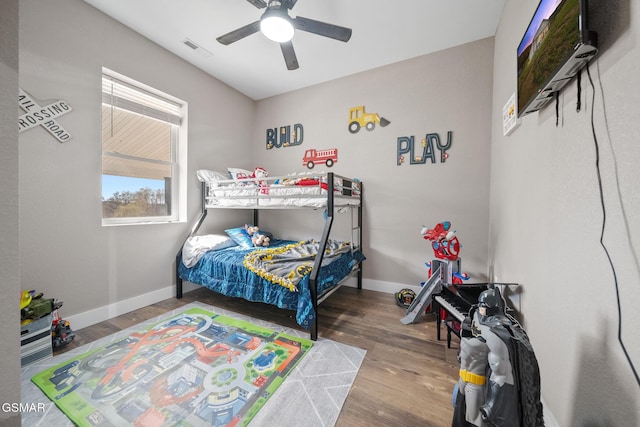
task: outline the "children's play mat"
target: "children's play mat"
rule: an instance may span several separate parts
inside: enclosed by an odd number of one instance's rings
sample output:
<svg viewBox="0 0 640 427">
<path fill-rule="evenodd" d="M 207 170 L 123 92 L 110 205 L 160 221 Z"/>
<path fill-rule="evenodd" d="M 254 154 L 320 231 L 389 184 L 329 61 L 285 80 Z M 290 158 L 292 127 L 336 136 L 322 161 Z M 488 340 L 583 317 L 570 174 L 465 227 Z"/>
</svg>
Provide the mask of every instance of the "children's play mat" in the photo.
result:
<svg viewBox="0 0 640 427">
<path fill-rule="evenodd" d="M 311 347 L 312 341 L 291 336 L 199 308 L 192 308 L 144 330 L 139 330 L 59 364 L 35 375 L 32 380 L 75 424 L 82 426 L 138 425 L 145 426 L 162 426 L 166 425 L 195 426 L 246 425 L 264 404 Z"/>
</svg>

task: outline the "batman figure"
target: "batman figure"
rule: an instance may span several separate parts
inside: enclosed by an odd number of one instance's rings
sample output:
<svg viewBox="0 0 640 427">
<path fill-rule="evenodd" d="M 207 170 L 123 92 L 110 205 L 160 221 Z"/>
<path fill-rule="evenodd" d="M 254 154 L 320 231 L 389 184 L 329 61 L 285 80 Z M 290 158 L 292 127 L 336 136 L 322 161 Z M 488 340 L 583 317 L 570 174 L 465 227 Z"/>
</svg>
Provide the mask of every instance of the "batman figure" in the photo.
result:
<svg viewBox="0 0 640 427">
<path fill-rule="evenodd" d="M 544 427 L 542 404 L 540 400 L 540 379 L 538 363 L 527 335 L 515 319 L 508 315 L 499 289 L 493 288 L 482 292 L 478 299 L 478 305 L 474 306 L 462 324 L 460 354 L 460 377 L 454 395 L 455 406 L 452 427 L 485 427 L 489 426 L 522 427 Z"/>
</svg>

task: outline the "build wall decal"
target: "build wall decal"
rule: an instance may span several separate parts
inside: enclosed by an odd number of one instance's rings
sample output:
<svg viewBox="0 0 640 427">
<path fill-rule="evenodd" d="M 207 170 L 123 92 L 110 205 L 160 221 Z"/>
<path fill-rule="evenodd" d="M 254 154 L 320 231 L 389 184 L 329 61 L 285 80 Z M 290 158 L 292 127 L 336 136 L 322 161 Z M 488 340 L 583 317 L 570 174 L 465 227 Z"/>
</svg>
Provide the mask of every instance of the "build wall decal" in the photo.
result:
<svg viewBox="0 0 640 427">
<path fill-rule="evenodd" d="M 37 126 L 41 126 L 59 141 L 64 142 L 70 140 L 71 136 L 55 119 L 73 110 L 65 100 L 59 100 L 42 104 L 37 102 L 26 92 L 20 88 L 19 91 L 19 107 L 25 112 L 18 119 L 18 129 L 20 133 L 33 128 Z"/>
<path fill-rule="evenodd" d="M 452 141 L 452 131 L 448 131 L 445 144 L 438 133 L 428 133 L 417 148 L 414 136 L 403 136 L 397 138 L 397 165 L 399 166 L 405 163 L 407 159 L 404 155 L 407 155 L 410 164 L 425 164 L 428 158 L 433 163 L 439 162 L 443 164 L 448 157 L 446 151 L 451 147 Z M 436 148 L 440 152 L 436 153 Z M 436 154 L 438 158 L 436 161 Z"/>
<path fill-rule="evenodd" d="M 293 125 L 282 126 L 278 128 L 270 128 L 266 130 L 266 149 L 294 146 L 302 144 L 304 136 L 304 130 L 302 125 L 298 123 Z"/>
</svg>

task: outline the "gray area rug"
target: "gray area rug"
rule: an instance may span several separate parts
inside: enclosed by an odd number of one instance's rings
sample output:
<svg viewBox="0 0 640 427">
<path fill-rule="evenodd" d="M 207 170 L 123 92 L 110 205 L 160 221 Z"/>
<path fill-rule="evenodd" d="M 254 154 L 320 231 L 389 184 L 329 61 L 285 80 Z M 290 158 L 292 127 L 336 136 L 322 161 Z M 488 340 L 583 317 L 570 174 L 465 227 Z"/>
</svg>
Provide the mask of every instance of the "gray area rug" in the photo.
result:
<svg viewBox="0 0 640 427">
<path fill-rule="evenodd" d="M 328 340 L 320 337 L 309 352 L 289 375 L 284 382 L 248 425 L 256 427 L 279 425 L 279 427 L 296 426 L 315 427 L 327 427 L 334 426 L 339 414 L 366 354 L 365 350 Z M 110 342 L 115 341 L 132 331 L 153 325 L 192 307 L 200 307 L 230 317 L 243 320 L 297 337 L 308 338 L 307 332 L 292 329 L 239 314 L 231 311 L 200 303 L 192 303 L 122 331 L 49 359 L 24 367 L 21 371 L 22 393 L 22 402 L 32 404 L 40 410 L 22 413 L 22 425 L 30 427 L 65 427 L 74 425 L 36 385 L 30 381 L 33 376 L 45 369 L 63 362 L 68 359 Z"/>
</svg>

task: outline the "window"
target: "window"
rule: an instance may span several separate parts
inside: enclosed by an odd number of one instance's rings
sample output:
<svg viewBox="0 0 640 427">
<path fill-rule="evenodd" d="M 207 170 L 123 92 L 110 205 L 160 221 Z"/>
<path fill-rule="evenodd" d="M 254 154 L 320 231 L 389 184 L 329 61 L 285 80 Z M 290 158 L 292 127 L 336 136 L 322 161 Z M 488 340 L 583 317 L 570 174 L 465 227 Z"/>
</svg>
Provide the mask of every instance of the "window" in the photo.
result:
<svg viewBox="0 0 640 427">
<path fill-rule="evenodd" d="M 154 222 L 180 221 L 185 218 L 186 184 L 184 177 L 186 166 L 186 103 L 103 68 L 102 84 L 102 225 L 136 224 Z"/>
</svg>

